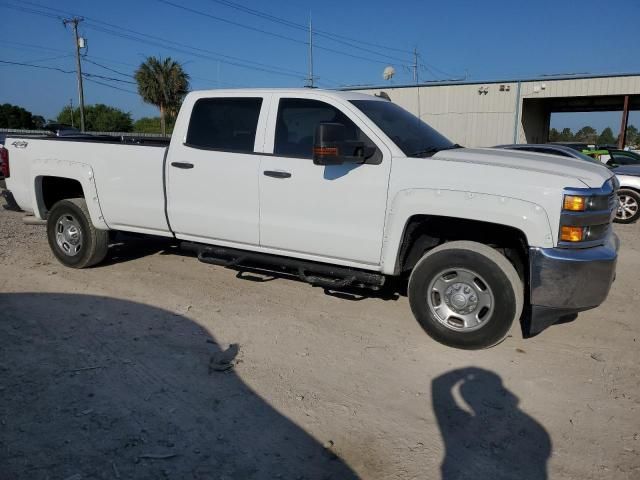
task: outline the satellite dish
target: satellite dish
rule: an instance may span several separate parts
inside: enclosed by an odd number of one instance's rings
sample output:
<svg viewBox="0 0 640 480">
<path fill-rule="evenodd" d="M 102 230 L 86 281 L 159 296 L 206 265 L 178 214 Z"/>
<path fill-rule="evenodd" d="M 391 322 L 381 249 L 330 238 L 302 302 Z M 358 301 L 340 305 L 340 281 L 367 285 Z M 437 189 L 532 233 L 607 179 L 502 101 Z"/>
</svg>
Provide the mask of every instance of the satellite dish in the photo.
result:
<svg viewBox="0 0 640 480">
<path fill-rule="evenodd" d="M 390 80 L 395 74 L 395 68 L 391 66 L 387 66 L 384 70 L 383 72 L 383 76 L 384 80 Z"/>
</svg>

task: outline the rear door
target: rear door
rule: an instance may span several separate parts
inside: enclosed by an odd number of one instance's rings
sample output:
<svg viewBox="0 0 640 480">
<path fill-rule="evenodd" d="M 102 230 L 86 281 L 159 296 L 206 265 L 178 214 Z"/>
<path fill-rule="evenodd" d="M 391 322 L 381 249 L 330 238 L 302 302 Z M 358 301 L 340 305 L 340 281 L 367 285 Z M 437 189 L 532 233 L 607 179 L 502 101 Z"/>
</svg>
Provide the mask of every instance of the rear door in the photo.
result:
<svg viewBox="0 0 640 480">
<path fill-rule="evenodd" d="M 358 110 L 347 102 L 309 92 L 304 98 L 290 98 L 278 95 L 273 97 L 268 130 L 265 141 L 265 151 L 260 170 L 260 226 L 261 246 L 286 254 L 335 263 L 378 266 L 380 262 L 391 158 L 390 152 L 368 127 Z M 326 166 L 315 165 L 312 159 L 313 139 L 316 126 L 321 122 L 339 122 L 346 126 L 348 140 L 359 140 L 378 149 L 368 164 L 350 164 Z"/>
<path fill-rule="evenodd" d="M 226 96 L 190 99 L 192 105 L 182 105 L 192 112 L 187 124 L 182 118 L 183 124 L 176 124 L 176 130 L 186 132 L 183 138 L 173 137 L 166 162 L 168 215 L 171 228 L 178 238 L 209 243 L 250 245 L 257 246 L 259 242 L 259 198 L 258 175 L 261 157 L 254 153 L 262 147 L 264 128 L 268 112 L 269 96 L 240 93 L 232 98 Z"/>
</svg>

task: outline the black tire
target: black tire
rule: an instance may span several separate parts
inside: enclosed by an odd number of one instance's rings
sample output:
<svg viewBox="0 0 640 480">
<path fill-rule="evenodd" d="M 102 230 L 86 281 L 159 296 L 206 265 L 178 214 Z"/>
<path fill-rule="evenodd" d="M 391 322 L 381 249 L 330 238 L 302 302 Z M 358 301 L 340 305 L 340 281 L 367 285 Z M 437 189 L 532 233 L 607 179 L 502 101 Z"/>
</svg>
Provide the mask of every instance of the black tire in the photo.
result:
<svg viewBox="0 0 640 480">
<path fill-rule="evenodd" d="M 47 220 L 47 234 L 50 247 L 54 255 L 63 265 L 73 268 L 86 268 L 100 263 L 106 256 L 108 249 L 108 231 L 96 229 L 92 224 L 89 212 L 84 198 L 73 198 L 58 201 L 50 211 Z M 61 233 L 60 229 L 64 232 L 69 231 L 62 226 L 62 221 L 73 227 L 72 238 L 68 239 Z M 59 242 L 59 235 L 63 235 Z"/>
<path fill-rule="evenodd" d="M 480 349 L 490 347 L 500 342 L 507 334 L 514 320 L 519 319 L 522 313 L 524 298 L 523 284 L 514 266 L 500 253 L 488 246 L 471 241 L 454 241 L 442 245 L 431 250 L 420 259 L 414 268 L 409 279 L 408 292 L 409 301 L 414 315 L 427 334 L 439 342 L 449 346 L 465 349 Z M 479 300 L 476 307 L 470 302 L 464 307 L 472 310 L 465 316 L 480 317 L 476 326 L 466 327 L 458 317 L 451 315 L 449 322 L 438 318 L 434 310 L 444 308 L 445 312 L 451 312 L 450 305 L 456 292 L 447 288 L 445 292 L 453 292 L 453 297 L 446 295 L 448 304 L 444 305 L 437 286 L 440 278 L 447 282 L 451 279 L 457 279 L 458 272 L 474 277 L 476 282 L 471 288 L 471 299 Z M 480 296 L 485 299 L 490 298 L 490 307 L 481 307 Z M 454 288 L 460 280 L 454 280 L 450 288 Z M 478 289 L 479 295 L 475 297 L 473 288 Z M 488 293 L 482 287 L 489 288 Z"/>
<path fill-rule="evenodd" d="M 637 221 L 640 216 L 640 194 L 633 190 L 622 188 L 617 191 L 619 206 L 616 211 L 616 215 L 614 219 L 616 223 L 628 224 Z M 626 202 L 626 208 L 624 211 L 621 203 Z"/>
</svg>

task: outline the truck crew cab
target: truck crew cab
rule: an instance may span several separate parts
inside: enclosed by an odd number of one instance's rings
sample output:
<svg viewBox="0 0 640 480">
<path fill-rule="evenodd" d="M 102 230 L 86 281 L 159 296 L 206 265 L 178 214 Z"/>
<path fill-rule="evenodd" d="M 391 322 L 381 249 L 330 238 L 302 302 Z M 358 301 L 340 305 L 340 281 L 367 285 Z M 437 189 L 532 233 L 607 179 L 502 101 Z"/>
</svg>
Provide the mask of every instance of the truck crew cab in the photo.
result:
<svg viewBox="0 0 640 480">
<path fill-rule="evenodd" d="M 7 187 L 21 208 L 47 220 L 48 241 L 57 260 L 70 267 L 83 268 L 99 264 L 107 253 L 110 231 L 124 231 L 173 237 L 202 260 L 221 265 L 257 264 L 290 270 L 311 283 L 334 289 L 350 285 L 380 288 L 393 277 L 408 278 L 408 296 L 413 314 L 428 334 L 445 345 L 473 349 L 492 346 L 505 337 L 514 319 L 523 321 L 525 335 L 533 335 L 561 318 L 598 306 L 605 300 L 614 277 L 618 243 L 610 225 L 615 211 L 615 179 L 604 166 L 567 158 L 562 161 L 548 155 L 496 149 L 466 149 L 452 143 L 428 125 L 390 101 L 359 93 L 303 89 L 205 90 L 186 95 L 170 143 L 102 137 L 7 137 L 4 153 Z"/>
</svg>

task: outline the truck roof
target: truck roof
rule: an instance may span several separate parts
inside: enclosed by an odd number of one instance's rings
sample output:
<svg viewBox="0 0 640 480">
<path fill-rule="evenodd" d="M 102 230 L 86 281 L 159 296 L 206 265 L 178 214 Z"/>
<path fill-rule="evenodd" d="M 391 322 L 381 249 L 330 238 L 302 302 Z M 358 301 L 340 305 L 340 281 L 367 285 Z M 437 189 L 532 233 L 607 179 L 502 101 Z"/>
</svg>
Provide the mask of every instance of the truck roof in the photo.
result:
<svg viewBox="0 0 640 480">
<path fill-rule="evenodd" d="M 274 93 L 298 96 L 305 96 L 312 93 L 324 95 L 345 100 L 377 100 L 386 101 L 386 99 L 372 95 L 351 91 L 344 91 L 324 89 L 308 88 L 240 88 L 236 89 L 222 89 L 196 90 L 189 93 L 188 96 L 204 97 L 208 96 L 243 95 L 252 94 L 261 95 Z"/>
</svg>

